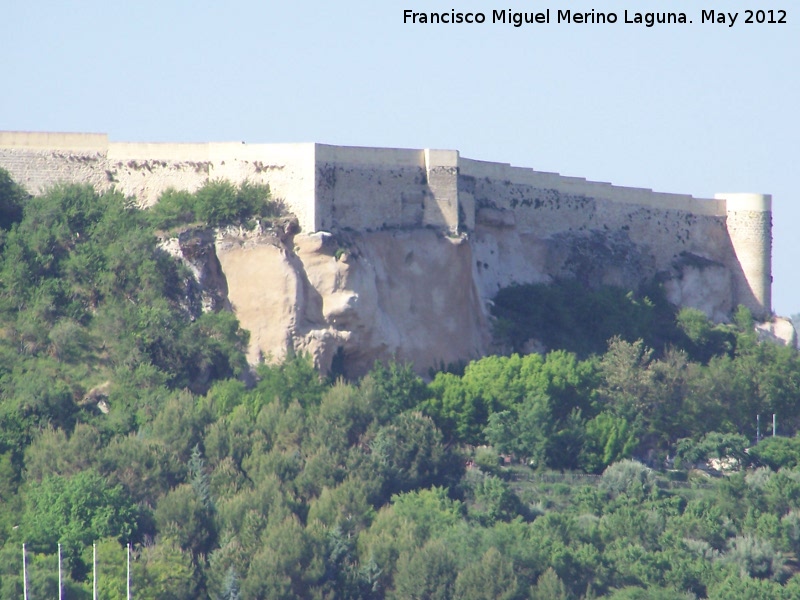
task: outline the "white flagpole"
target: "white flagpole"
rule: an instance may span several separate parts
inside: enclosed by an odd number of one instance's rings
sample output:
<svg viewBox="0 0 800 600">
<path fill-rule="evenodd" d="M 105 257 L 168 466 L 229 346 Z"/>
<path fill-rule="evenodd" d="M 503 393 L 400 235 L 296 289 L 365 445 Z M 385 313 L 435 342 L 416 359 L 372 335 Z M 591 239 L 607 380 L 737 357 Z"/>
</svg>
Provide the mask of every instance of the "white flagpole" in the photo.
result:
<svg viewBox="0 0 800 600">
<path fill-rule="evenodd" d="M 127 548 L 127 600 L 131 600 L 131 586 L 130 565 L 131 545 L 128 541 Z"/>
<path fill-rule="evenodd" d="M 96 543 L 93 543 L 93 600 L 97 600 L 97 578 L 96 557 Z"/>
<path fill-rule="evenodd" d="M 58 547 L 58 596 L 59 600 L 62 600 L 62 592 L 63 588 L 62 575 L 62 562 L 61 545 L 59 542 Z"/>
<path fill-rule="evenodd" d="M 26 553 L 25 546 L 25 542 L 22 545 L 22 553 L 23 575 L 23 588 L 24 600 L 28 600 L 27 581 Z"/>
</svg>

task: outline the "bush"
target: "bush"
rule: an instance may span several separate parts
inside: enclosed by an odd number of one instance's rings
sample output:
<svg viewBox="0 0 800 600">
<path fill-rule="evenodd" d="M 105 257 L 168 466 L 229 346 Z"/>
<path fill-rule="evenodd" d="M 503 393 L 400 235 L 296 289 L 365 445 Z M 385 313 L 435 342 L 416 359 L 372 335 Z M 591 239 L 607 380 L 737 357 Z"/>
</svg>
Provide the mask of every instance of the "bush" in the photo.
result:
<svg viewBox="0 0 800 600">
<path fill-rule="evenodd" d="M 677 444 L 675 466 L 681 468 L 692 469 L 696 464 L 706 461 L 710 458 L 725 459 L 733 459 L 739 467 L 750 463 L 752 456 L 744 451 L 750 443 L 745 436 L 738 434 L 730 434 L 715 432 L 710 432 L 697 441 L 688 438 L 680 439 Z"/>
<path fill-rule="evenodd" d="M 159 229 L 168 229 L 185 224 L 200 222 L 216 227 L 232 224 L 241 224 L 252 218 L 277 216 L 282 213 L 279 203 L 271 201 L 269 189 L 267 185 L 253 184 L 246 181 L 238 186 L 226 180 L 206 181 L 202 187 L 194 193 L 169 189 L 163 193 L 158 203 L 151 208 L 149 216 L 152 224 Z"/>
<path fill-rule="evenodd" d="M 766 466 L 775 471 L 782 468 L 793 468 L 800 464 L 800 438 L 776 437 L 768 437 L 759 442 L 757 445 L 749 449 L 749 454 L 755 462 Z"/>
<path fill-rule="evenodd" d="M 31 550 L 54 553 L 59 543 L 63 544 L 67 562 L 77 574 L 83 567 L 78 556 L 81 550 L 96 540 L 107 537 L 113 537 L 126 542 L 136 536 L 139 525 L 139 510 L 120 485 L 109 486 L 105 478 L 91 468 L 68 477 L 48 476 L 41 482 L 34 482 L 27 488 L 25 496 L 26 506 L 20 527 L 24 539 L 28 540 Z"/>
<path fill-rule="evenodd" d="M 16 223 L 22 220 L 23 212 L 23 204 L 28 196 L 24 189 L 11 179 L 9 173 L 5 170 L 0 168 L 0 229 L 9 229 L 13 223 Z"/>
<path fill-rule="evenodd" d="M 598 487 L 614 499 L 621 495 L 626 495 L 632 498 L 641 500 L 654 495 L 657 490 L 655 473 L 649 468 L 635 460 L 626 459 L 610 465 L 603 473 Z"/>
<path fill-rule="evenodd" d="M 721 560 L 737 566 L 743 576 L 748 576 L 761 579 L 778 579 L 785 574 L 783 570 L 785 559 L 780 553 L 776 551 L 770 542 L 750 535 L 736 537 L 728 542 L 728 552 L 722 556 Z"/>
<path fill-rule="evenodd" d="M 500 464 L 500 457 L 496 451 L 491 446 L 482 446 L 475 449 L 474 462 L 481 470 L 495 476 L 499 475 L 502 471 Z"/>
<path fill-rule="evenodd" d="M 712 356 L 726 354 L 730 355 L 735 347 L 735 336 L 730 326 L 724 325 L 714 325 L 702 311 L 690 308 L 683 308 L 676 317 L 677 326 L 687 337 L 686 349 L 693 358 L 707 364 Z"/>
</svg>

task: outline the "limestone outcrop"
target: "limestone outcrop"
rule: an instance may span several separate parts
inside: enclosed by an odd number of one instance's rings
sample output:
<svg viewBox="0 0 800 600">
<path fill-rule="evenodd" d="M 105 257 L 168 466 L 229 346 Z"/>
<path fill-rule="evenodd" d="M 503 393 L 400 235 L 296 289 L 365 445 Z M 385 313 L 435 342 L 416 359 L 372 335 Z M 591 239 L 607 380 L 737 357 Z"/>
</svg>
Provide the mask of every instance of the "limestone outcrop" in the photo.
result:
<svg viewBox="0 0 800 600">
<path fill-rule="evenodd" d="M 243 327 L 250 331 L 249 362 L 280 359 L 290 352 L 308 352 L 323 373 L 332 369 L 351 377 L 365 374 L 377 360 L 411 362 L 423 373 L 431 367 L 477 358 L 489 352 L 491 339 L 489 319 L 474 279 L 472 248 L 465 236 L 446 236 L 431 229 L 375 231 L 333 235 L 323 232 L 300 234 L 280 226 L 249 231 L 238 229 L 187 231 L 161 245 L 188 265 L 200 284 L 204 310 L 234 310 Z"/>
<path fill-rule="evenodd" d="M 497 350 L 492 347 L 492 319 L 488 308 L 499 287 L 514 283 L 549 282 L 562 277 L 577 277 L 591 287 L 607 284 L 633 288 L 653 277 L 663 282 L 669 300 L 678 305 L 698 308 L 721 321 L 730 314 L 733 281 L 730 272 L 717 262 L 691 254 L 680 256 L 660 271 L 650 251 L 621 233 L 604 237 L 597 231 L 545 238 L 522 234 L 498 212 L 480 220 L 473 235 L 449 235 L 431 228 L 393 229 L 363 232 L 299 233 L 293 220 L 253 229 L 189 230 L 163 243 L 163 247 L 186 262 L 199 285 L 193 296 L 202 298 L 203 310 L 233 310 L 250 335 L 249 361 L 278 360 L 291 352 L 309 353 L 320 370 L 355 377 L 365 374 L 377 360 L 411 362 L 422 375 L 432 367 L 467 361 Z M 782 321 L 762 326 L 763 336 L 796 343 Z"/>
<path fill-rule="evenodd" d="M 796 348 L 798 347 L 798 334 L 791 320 L 783 317 L 775 317 L 768 321 L 756 324 L 756 330 L 760 341 L 767 341 Z"/>
</svg>

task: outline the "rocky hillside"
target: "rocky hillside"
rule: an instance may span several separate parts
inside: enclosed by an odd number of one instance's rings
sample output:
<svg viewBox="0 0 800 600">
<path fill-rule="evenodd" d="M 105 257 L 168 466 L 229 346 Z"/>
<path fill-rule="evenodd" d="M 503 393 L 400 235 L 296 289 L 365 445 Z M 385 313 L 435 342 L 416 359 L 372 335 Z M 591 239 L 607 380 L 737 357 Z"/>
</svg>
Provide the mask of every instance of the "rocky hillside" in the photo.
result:
<svg viewBox="0 0 800 600">
<path fill-rule="evenodd" d="M 588 289 L 609 285 L 635 290 L 646 284 L 660 283 L 667 300 L 676 305 L 694 307 L 720 322 L 731 319 L 731 275 L 724 266 L 698 256 L 681 255 L 668 271 L 657 271 L 643 248 L 631 242 L 623 233 L 575 235 L 573 239 L 532 239 L 504 226 L 498 214 L 472 235 L 453 236 L 425 228 L 338 233 L 300 233 L 291 218 L 255 228 L 190 229 L 162 244 L 191 267 L 202 287 L 207 308 L 231 308 L 244 328 L 250 332 L 249 361 L 254 364 L 264 358 L 280 359 L 292 352 L 308 352 L 322 373 L 334 371 L 354 378 L 365 374 L 376 361 L 395 360 L 412 363 L 420 374 L 442 365 L 462 363 L 502 349 L 494 345 L 491 306 L 498 291 L 509 285 L 535 282 L 548 283 L 562 279 L 578 280 Z M 796 344 L 795 331 L 784 318 L 760 325 L 765 337 L 783 343 Z M 526 347 L 549 349 L 533 336 Z M 511 274 L 525 274 L 526 281 L 516 281 Z"/>
</svg>

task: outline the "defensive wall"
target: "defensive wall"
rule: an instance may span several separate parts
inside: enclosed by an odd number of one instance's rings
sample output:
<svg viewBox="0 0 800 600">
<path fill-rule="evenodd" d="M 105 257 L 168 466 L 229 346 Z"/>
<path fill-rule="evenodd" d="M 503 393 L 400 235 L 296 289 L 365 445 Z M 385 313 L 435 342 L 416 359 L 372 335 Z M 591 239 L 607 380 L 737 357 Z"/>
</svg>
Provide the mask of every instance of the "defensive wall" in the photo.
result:
<svg viewBox="0 0 800 600">
<path fill-rule="evenodd" d="M 606 254 L 618 275 L 605 266 L 603 282 L 631 281 L 638 271 L 649 274 L 665 272 L 683 261 L 719 265 L 731 275 L 731 306 L 745 304 L 761 319 L 771 315 L 771 196 L 758 194 L 717 194 L 713 200 L 627 187 L 460 157 L 458 151 L 344 147 L 320 144 L 172 143 L 111 143 L 106 134 L 0 132 L 0 165 L 33 194 L 59 182 L 91 183 L 101 190 L 115 187 L 146 205 L 154 203 L 166 188 L 195 190 L 208 180 L 219 178 L 269 184 L 273 195 L 297 215 L 302 231 L 363 231 L 396 228 L 433 228 L 451 235 L 465 233 L 473 238 L 477 279 L 484 297 L 491 297 L 492 290 L 516 282 L 535 281 L 542 271 L 529 267 L 537 262 L 558 262 L 573 275 L 592 268 L 576 263 L 576 247 L 589 256 Z M 502 243 L 503 232 L 512 230 L 522 242 L 516 246 Z M 625 247 L 639 248 L 634 259 Z M 524 240 L 548 240 L 545 246 Z"/>
</svg>

